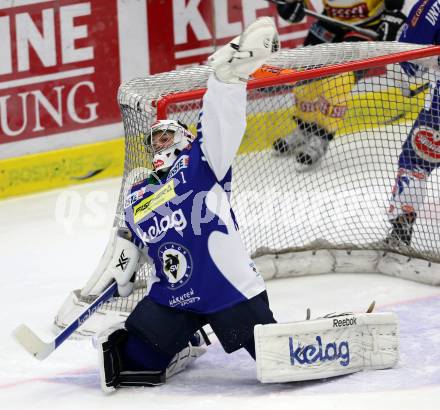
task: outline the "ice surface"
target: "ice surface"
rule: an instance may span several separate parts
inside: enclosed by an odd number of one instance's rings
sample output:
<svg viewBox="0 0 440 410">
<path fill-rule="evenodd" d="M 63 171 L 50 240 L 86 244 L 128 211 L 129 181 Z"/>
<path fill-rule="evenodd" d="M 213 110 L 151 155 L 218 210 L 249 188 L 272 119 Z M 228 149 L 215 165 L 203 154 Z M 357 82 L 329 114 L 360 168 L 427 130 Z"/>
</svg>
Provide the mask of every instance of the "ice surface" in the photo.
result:
<svg viewBox="0 0 440 410">
<path fill-rule="evenodd" d="M 69 291 L 83 285 L 95 266 L 104 248 L 113 219 L 119 187 L 117 179 L 0 202 L 0 254 L 2 277 L 0 349 L 0 410 L 39 409 L 186 409 L 190 410 L 207 409 L 274 409 L 350 409 L 423 410 L 440 408 L 440 289 L 403 280 L 377 275 L 336 274 L 278 280 L 267 283 L 274 314 L 280 322 L 304 319 L 306 307 L 311 307 L 313 317 L 335 311 L 362 311 L 375 299 L 380 310 L 391 310 L 399 315 L 401 327 L 401 359 L 398 367 L 390 370 L 364 372 L 330 380 L 301 383 L 262 385 L 255 379 L 255 363 L 243 352 L 225 355 L 215 340 L 207 354 L 197 361 L 194 367 L 170 380 L 168 384 L 157 388 L 142 388 L 122 390 L 108 397 L 100 392 L 96 354 L 89 340 L 69 340 L 43 362 L 36 361 L 17 345 L 9 335 L 19 323 L 25 322 L 47 339 L 52 338 L 51 327 L 53 317 Z"/>
</svg>

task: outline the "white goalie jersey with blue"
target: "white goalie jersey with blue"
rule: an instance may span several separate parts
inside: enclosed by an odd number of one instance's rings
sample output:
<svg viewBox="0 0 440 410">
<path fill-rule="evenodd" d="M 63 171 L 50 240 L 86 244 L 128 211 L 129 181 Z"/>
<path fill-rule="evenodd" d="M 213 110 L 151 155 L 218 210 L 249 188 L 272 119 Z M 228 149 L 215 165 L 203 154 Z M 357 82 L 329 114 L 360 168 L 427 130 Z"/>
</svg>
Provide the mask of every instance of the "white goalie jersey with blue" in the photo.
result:
<svg viewBox="0 0 440 410">
<path fill-rule="evenodd" d="M 225 84 L 212 77 L 208 80 L 208 89 L 204 97 L 197 130 L 197 136 L 191 145 L 181 151 L 164 180 L 158 181 L 153 176 L 133 186 L 125 200 L 125 212 L 126 224 L 154 266 L 157 280 L 152 286 L 148 296 L 159 304 L 179 309 L 209 314 L 229 307 L 251 298 L 265 290 L 264 282 L 243 245 L 229 200 L 232 174 L 231 165 L 239 147 L 246 125 L 246 84 Z"/>
</svg>

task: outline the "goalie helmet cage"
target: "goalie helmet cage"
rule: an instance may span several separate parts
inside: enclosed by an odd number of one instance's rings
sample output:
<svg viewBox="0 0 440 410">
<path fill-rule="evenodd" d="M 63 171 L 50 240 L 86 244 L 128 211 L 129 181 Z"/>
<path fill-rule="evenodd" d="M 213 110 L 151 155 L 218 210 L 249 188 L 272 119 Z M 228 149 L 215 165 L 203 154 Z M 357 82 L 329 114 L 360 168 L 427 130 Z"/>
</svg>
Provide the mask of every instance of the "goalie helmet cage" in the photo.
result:
<svg viewBox="0 0 440 410">
<path fill-rule="evenodd" d="M 280 51 L 266 65 L 284 70 L 278 71 L 270 68 L 259 72 L 248 82 L 247 129 L 233 167 L 232 202 L 245 246 L 266 279 L 332 272 L 380 272 L 433 284 L 440 284 L 439 217 L 439 180 L 434 169 L 425 186 L 411 191 L 411 199 L 419 207 L 410 246 L 394 246 L 384 241 L 391 229 L 387 214 L 398 168 L 398 160 L 402 147 L 419 112 L 429 98 L 428 83 L 436 81 L 436 71 L 426 68 L 420 76 L 410 77 L 403 73 L 399 62 L 431 57 L 440 55 L 440 47 L 390 42 L 360 42 L 321 45 Z M 174 119 L 186 123 L 194 133 L 205 87 L 212 69 L 205 65 L 130 80 L 120 86 L 118 95 L 125 131 L 125 154 L 124 173 L 114 226 L 124 225 L 124 200 L 130 185 L 145 178 L 150 160 L 142 139 L 157 119 Z M 299 165 L 294 156 L 276 156 L 273 150 L 273 141 L 291 134 L 301 120 L 306 124 L 315 123 L 334 136 L 326 154 L 318 164 L 308 168 Z M 145 293 L 148 282 L 148 265 L 138 270 L 135 292 L 128 298 L 118 298 L 106 304 L 102 311 L 113 311 L 119 318 L 126 316 Z M 57 315 L 56 324 L 61 327 L 67 320 L 68 305 L 88 303 L 91 299 L 81 299 L 76 290 Z M 431 141 L 434 153 L 440 146 L 435 137 Z"/>
</svg>

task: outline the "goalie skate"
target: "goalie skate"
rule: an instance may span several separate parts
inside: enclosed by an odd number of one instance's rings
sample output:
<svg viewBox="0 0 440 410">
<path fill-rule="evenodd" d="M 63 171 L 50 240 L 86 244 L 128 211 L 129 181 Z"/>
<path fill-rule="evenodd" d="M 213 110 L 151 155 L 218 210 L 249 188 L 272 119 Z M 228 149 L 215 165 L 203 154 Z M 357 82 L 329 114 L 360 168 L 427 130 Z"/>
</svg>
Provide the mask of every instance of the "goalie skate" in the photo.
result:
<svg viewBox="0 0 440 410">
<path fill-rule="evenodd" d="M 390 246 L 396 248 L 408 248 L 410 247 L 413 231 L 413 227 L 416 217 L 416 213 L 410 213 L 408 214 L 402 215 L 390 221 L 392 227 L 391 231 L 385 240 L 385 243 Z"/>
<path fill-rule="evenodd" d="M 296 155 L 297 150 L 302 146 L 306 145 L 309 141 L 310 135 L 306 135 L 298 126 L 291 134 L 284 138 L 280 138 L 274 141 L 273 145 L 274 153 L 281 156 Z"/>
<path fill-rule="evenodd" d="M 273 148 L 276 155 L 285 156 L 294 156 L 297 162 L 302 165 L 309 167 L 318 163 L 328 150 L 329 141 L 326 139 L 312 133 L 308 133 L 304 131 L 298 126 L 292 134 L 284 138 L 277 139 L 273 144 Z"/>
<path fill-rule="evenodd" d="M 128 337 L 128 333 L 124 326 L 123 321 L 108 328 L 102 332 L 93 339 L 93 343 L 98 351 L 100 374 L 101 388 L 104 393 L 111 393 L 117 388 L 122 387 L 145 386 L 155 386 L 164 384 L 168 378 L 184 370 L 190 365 L 199 357 L 206 353 L 203 337 L 197 332 L 191 338 L 187 346 L 174 356 L 165 370 L 140 370 L 132 371 L 124 368 L 123 357 L 121 351 L 121 347 L 126 341 Z"/>
<path fill-rule="evenodd" d="M 303 165 L 308 166 L 314 165 L 318 163 L 328 150 L 329 141 L 319 136 L 312 134 L 306 143 L 299 146 L 295 151 L 295 157 L 297 162 Z"/>
</svg>

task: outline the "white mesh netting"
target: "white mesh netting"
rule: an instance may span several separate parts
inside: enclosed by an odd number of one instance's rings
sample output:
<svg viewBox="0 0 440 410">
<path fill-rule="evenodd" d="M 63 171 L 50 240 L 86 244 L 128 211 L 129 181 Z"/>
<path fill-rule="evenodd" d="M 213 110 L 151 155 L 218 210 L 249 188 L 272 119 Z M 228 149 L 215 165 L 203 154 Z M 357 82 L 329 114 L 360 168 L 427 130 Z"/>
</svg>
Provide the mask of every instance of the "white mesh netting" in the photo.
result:
<svg viewBox="0 0 440 410">
<path fill-rule="evenodd" d="M 233 168 L 232 202 L 246 247 L 253 257 L 269 254 L 276 258 L 292 252 L 307 251 L 314 253 L 322 249 L 395 251 L 411 258 L 419 258 L 434 262 L 440 262 L 439 239 L 439 177 L 435 169 L 427 176 L 425 185 L 411 189 L 410 196 L 415 205 L 416 217 L 409 246 L 385 241 L 392 227 L 389 221 L 390 200 L 398 169 L 398 160 L 404 143 L 430 91 L 428 85 L 436 80 L 436 71 L 425 70 L 423 75 L 407 77 L 394 57 L 394 62 L 371 69 L 349 70 L 332 76 L 331 70 L 307 81 L 291 81 L 248 90 L 248 127 Z M 118 98 L 124 122 L 126 144 L 124 180 L 130 175 L 130 181 L 143 178 L 137 169 L 148 166 L 149 160 L 143 144 L 143 137 L 157 117 L 157 101 L 166 96 L 205 88 L 211 69 L 205 65 L 131 80 L 120 87 Z M 324 45 L 281 51 L 269 61 L 268 65 L 304 73 L 314 68 L 324 68 L 347 62 L 356 62 L 422 48 L 412 44 L 363 42 Z M 274 141 L 292 134 L 299 123 L 302 133 L 320 134 L 330 140 L 326 153 L 317 164 L 310 166 L 299 164 L 297 154 L 277 155 L 273 148 Z M 199 97 L 190 96 L 166 107 L 166 117 L 179 120 L 194 130 L 201 101 Z M 128 313 L 144 293 L 148 268 L 143 267 L 138 274 L 137 290 L 130 298 L 112 300 L 105 308 Z M 123 187 L 114 225 L 123 225 Z"/>
</svg>

